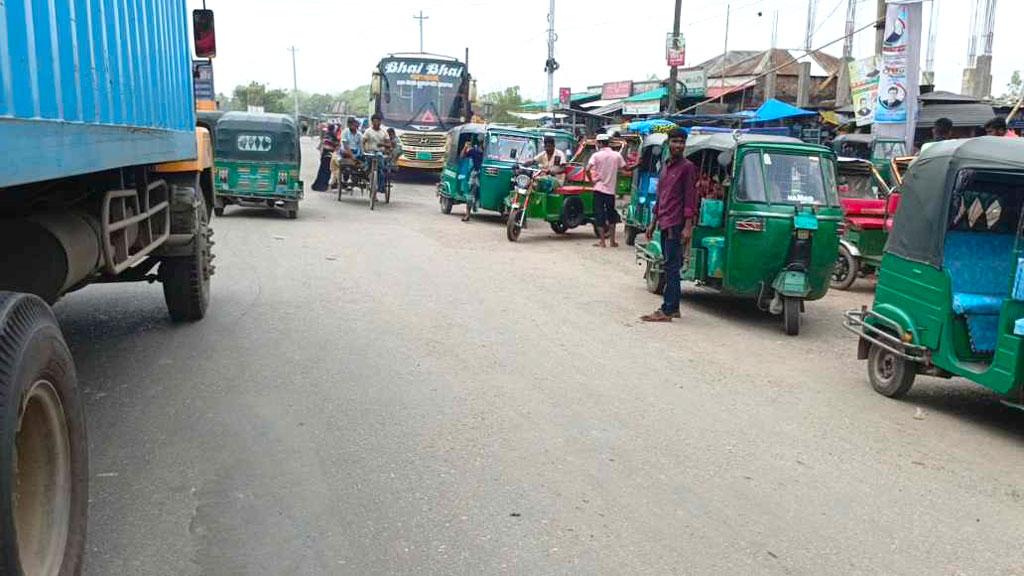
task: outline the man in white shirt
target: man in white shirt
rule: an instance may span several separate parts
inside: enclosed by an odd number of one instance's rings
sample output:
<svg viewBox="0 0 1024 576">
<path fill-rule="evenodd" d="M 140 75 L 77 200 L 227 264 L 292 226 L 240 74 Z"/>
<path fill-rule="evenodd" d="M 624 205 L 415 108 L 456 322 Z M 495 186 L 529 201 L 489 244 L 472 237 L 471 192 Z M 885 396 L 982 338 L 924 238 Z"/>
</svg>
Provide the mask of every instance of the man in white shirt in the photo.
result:
<svg viewBox="0 0 1024 576">
<path fill-rule="evenodd" d="M 563 184 L 565 177 L 566 158 L 563 152 L 555 147 L 555 139 L 549 136 L 544 138 L 544 149 L 533 158 L 525 163 L 527 165 L 537 164 L 541 170 L 541 174 L 535 180 L 535 185 L 541 181 L 547 180 L 547 184 L 553 189 Z"/>
</svg>

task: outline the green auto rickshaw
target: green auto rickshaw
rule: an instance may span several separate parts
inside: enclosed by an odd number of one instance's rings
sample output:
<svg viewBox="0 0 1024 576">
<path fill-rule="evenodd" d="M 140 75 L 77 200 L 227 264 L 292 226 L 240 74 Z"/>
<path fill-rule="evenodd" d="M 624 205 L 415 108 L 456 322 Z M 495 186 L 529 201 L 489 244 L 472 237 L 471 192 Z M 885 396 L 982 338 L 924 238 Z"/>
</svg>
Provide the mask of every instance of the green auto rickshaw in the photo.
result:
<svg viewBox="0 0 1024 576">
<path fill-rule="evenodd" d="M 304 194 L 304 187 L 300 177 L 300 147 L 296 125 L 291 117 L 283 114 L 228 112 L 216 122 L 215 165 L 216 169 L 214 211 L 217 216 L 223 216 L 226 205 L 263 206 L 283 210 L 291 220 L 297 217 L 298 205 Z"/>
<path fill-rule="evenodd" d="M 872 162 L 882 177 L 890 187 L 896 184 L 891 169 L 891 161 L 896 158 L 907 156 L 906 144 L 903 139 L 882 137 L 870 134 L 841 134 L 832 141 L 832 147 L 837 156 L 841 158 L 855 158 Z"/>
<path fill-rule="evenodd" d="M 437 192 L 442 213 L 449 214 L 455 204 L 465 204 L 469 197 L 471 161 L 460 157 L 465 144 L 475 138 L 482 143 L 484 155 L 479 181 L 478 208 L 502 214 L 508 213 L 506 200 L 512 186 L 513 173 L 518 162 L 534 158 L 539 148 L 539 137 L 535 132 L 507 127 L 490 126 L 481 124 L 464 124 L 449 131 L 445 165 L 442 171 Z"/>
<path fill-rule="evenodd" d="M 532 127 L 525 130 L 537 134 L 541 141 L 546 137 L 553 137 L 556 149 L 561 150 L 567 159 L 572 157 L 577 145 L 577 139 L 572 132 L 563 129 L 555 128 Z"/>
<path fill-rule="evenodd" d="M 822 298 L 827 292 L 838 251 L 838 230 L 843 218 L 836 191 L 835 156 L 828 148 L 804 143 L 794 138 L 762 135 L 721 133 L 691 136 L 687 141 L 686 155 L 700 170 L 698 190 L 702 196 L 690 243 L 683 249 L 687 257 L 681 279 L 728 294 L 755 299 L 759 308 L 783 317 L 786 334 L 798 335 L 804 302 Z M 659 231 L 648 243 L 637 243 L 636 254 L 638 263 L 645 267 L 645 278 L 650 292 L 662 293 L 665 282 Z"/>
<path fill-rule="evenodd" d="M 665 144 L 667 140 L 667 133 L 654 133 L 645 137 L 641 148 L 639 162 L 633 172 L 631 182 L 630 202 L 625 211 L 624 221 L 626 244 L 631 246 L 635 244 L 636 237 L 645 231 L 650 224 L 652 209 L 656 199 L 658 178 L 664 156 L 668 152 Z"/>
<path fill-rule="evenodd" d="M 889 397 L 900 397 L 909 391 L 917 374 L 945 377 L 960 376 L 988 388 L 1016 407 L 1024 407 L 1024 219 L 1024 140 L 993 137 L 942 141 L 926 148 L 910 166 L 901 185 L 901 207 L 896 214 L 881 265 L 873 306 L 846 312 L 845 326 L 859 336 L 858 358 L 868 360 L 868 377 L 875 391 Z"/>
</svg>

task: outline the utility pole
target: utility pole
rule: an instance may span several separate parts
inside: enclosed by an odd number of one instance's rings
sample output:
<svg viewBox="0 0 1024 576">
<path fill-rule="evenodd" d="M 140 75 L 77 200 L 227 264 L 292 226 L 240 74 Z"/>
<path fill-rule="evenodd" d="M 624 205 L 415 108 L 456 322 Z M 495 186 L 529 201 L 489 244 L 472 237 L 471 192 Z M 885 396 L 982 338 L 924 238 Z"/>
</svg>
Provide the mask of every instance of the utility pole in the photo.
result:
<svg viewBox="0 0 1024 576">
<path fill-rule="evenodd" d="M 837 78 L 835 103 L 838 108 L 849 104 L 851 99 L 850 88 L 849 64 L 853 59 L 853 37 L 855 28 L 857 0 L 847 0 L 847 13 L 845 27 L 845 34 L 843 52 L 843 56 Z"/>
<path fill-rule="evenodd" d="M 288 49 L 292 53 L 293 75 L 293 87 L 294 109 L 294 114 L 296 125 L 299 123 L 299 101 L 297 85 L 297 77 L 296 56 L 297 48 L 293 46 Z"/>
<path fill-rule="evenodd" d="M 550 113 L 554 110 L 553 99 L 554 81 L 553 79 L 555 70 L 558 68 L 558 64 L 555 60 L 554 55 L 554 46 L 557 39 L 554 28 L 555 22 L 555 0 L 550 0 L 549 12 L 547 17 L 549 26 L 547 31 L 548 33 L 548 58 L 546 62 L 545 69 L 547 73 L 547 94 L 546 111 Z"/>
<path fill-rule="evenodd" d="M 728 48 L 728 41 L 730 22 L 731 4 L 727 4 L 727 9 L 724 39 L 724 49 L 721 61 L 720 70 L 721 77 L 720 78 L 720 86 L 722 93 L 720 97 L 720 103 L 724 103 L 725 69 L 725 64 L 727 60 Z"/>
<path fill-rule="evenodd" d="M 886 15 L 886 0 L 877 0 L 876 23 L 875 27 L 876 29 L 875 54 L 880 58 L 882 54 L 882 50 L 884 39 Z"/>
<path fill-rule="evenodd" d="M 928 85 L 934 86 L 934 65 L 938 24 L 937 24 L 939 0 L 932 0 L 929 24 L 925 69 L 922 75 L 922 83 Z"/>
<path fill-rule="evenodd" d="M 678 74 L 678 66 L 671 66 L 669 78 L 668 99 L 668 114 L 676 113 Z M 681 14 L 682 0 L 675 0 L 675 6 L 673 32 L 673 42 L 677 40 L 679 36 Z"/>
<path fill-rule="evenodd" d="M 420 10 L 419 15 L 414 15 L 413 18 L 419 20 L 419 52 L 422 53 L 424 52 L 423 34 L 423 26 L 424 20 L 429 19 L 429 16 L 424 16 L 422 10 Z"/>
<path fill-rule="evenodd" d="M 808 9 L 805 40 L 805 50 L 809 51 L 813 49 L 813 38 L 815 27 L 817 0 L 808 0 Z"/>
<path fill-rule="evenodd" d="M 769 53 L 768 65 L 769 71 L 766 76 L 764 97 L 765 101 L 776 97 L 776 93 L 777 73 L 772 65 L 771 56 L 777 47 L 778 38 L 777 34 L 778 30 L 778 10 L 775 10 L 773 16 L 772 32 L 771 49 Z"/>
</svg>

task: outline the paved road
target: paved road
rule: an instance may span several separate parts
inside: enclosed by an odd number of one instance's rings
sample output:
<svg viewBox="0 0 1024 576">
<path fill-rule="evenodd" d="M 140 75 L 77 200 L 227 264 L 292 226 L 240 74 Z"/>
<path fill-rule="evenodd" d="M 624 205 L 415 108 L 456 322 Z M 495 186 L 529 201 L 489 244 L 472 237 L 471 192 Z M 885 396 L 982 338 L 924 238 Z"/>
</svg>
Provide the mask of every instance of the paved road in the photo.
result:
<svg viewBox="0 0 1024 576">
<path fill-rule="evenodd" d="M 656 307 L 627 249 L 598 251 L 585 231 L 558 238 L 542 225 L 529 228 L 518 245 L 508 243 L 496 220 L 462 222 L 439 213 L 429 184 L 400 184 L 391 203 L 371 213 L 365 201 L 310 192 L 296 221 L 260 210 L 233 209 L 215 222 L 218 260 L 210 316 L 198 325 L 171 326 L 156 285 L 97 286 L 70 296 L 57 306 L 86 390 L 92 466 L 88 575 L 551 574 L 1024 574 L 1023 418 L 970 384 L 922 378 L 906 401 L 890 401 L 871 392 L 852 340 L 839 326 L 840 311 L 870 301 L 870 286 L 809 304 L 801 337 L 783 337 L 779 323 L 742 303 L 687 289 L 683 322 L 644 326 L 636 317 Z M 312 182 L 313 154 L 307 154 L 307 181 Z"/>
</svg>

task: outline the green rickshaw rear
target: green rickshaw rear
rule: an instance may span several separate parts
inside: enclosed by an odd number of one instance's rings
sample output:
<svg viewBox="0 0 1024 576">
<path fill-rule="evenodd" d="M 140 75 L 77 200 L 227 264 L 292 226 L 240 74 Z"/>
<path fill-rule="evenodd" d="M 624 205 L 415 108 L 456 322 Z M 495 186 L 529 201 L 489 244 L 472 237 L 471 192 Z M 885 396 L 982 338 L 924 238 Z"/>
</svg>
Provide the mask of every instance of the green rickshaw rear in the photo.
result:
<svg viewBox="0 0 1024 576">
<path fill-rule="evenodd" d="M 223 216 L 226 205 L 263 206 L 283 210 L 291 220 L 297 217 L 298 205 L 304 194 L 304 187 L 299 175 L 301 160 L 298 133 L 293 119 L 287 115 L 238 112 L 225 113 L 217 122 L 215 153 L 216 178 L 215 215 Z"/>
<path fill-rule="evenodd" d="M 460 156 L 464 146 L 475 138 L 481 143 L 484 155 L 478 183 L 478 208 L 505 215 L 507 210 L 506 200 L 512 187 L 513 174 L 518 162 L 533 158 L 539 149 L 540 136 L 534 132 L 520 129 L 476 124 L 465 124 L 449 131 L 445 165 L 437 190 L 441 211 L 447 215 L 455 204 L 466 204 L 471 194 L 470 183 L 471 161 Z"/>
<path fill-rule="evenodd" d="M 917 374 L 945 377 L 962 376 L 999 394 L 1004 401 L 1019 407 L 1024 403 L 1024 224 L 1024 140 L 993 137 L 938 142 L 924 150 L 908 169 L 901 185 L 901 206 L 895 218 L 882 261 L 873 306 L 847 312 L 845 326 L 859 336 L 858 358 L 868 360 L 868 375 L 873 388 L 879 393 L 894 398 L 908 393 Z"/>
</svg>

